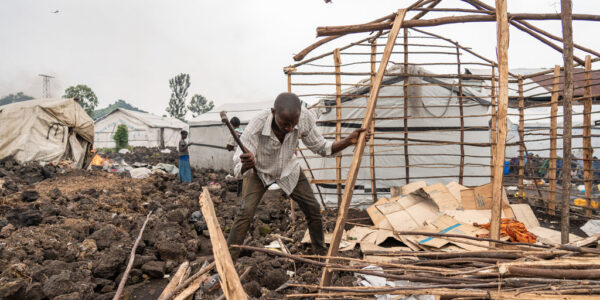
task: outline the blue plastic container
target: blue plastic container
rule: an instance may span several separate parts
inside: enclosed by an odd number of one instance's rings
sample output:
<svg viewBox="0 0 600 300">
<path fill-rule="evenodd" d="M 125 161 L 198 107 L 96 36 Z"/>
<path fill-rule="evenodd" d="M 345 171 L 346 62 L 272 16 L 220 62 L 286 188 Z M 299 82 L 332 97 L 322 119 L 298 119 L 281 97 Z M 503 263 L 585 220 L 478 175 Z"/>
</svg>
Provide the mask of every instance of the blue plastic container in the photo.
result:
<svg viewBox="0 0 600 300">
<path fill-rule="evenodd" d="M 504 175 L 508 175 L 510 172 L 510 162 L 506 161 L 505 160 L 504 167 Z"/>
</svg>

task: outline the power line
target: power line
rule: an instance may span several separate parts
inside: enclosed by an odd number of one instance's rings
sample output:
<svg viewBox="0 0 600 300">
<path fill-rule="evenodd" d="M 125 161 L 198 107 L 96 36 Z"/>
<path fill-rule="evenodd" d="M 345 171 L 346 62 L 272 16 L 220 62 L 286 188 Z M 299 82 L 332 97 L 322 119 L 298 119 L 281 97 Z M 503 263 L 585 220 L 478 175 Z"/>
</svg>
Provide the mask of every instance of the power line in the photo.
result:
<svg viewBox="0 0 600 300">
<path fill-rule="evenodd" d="M 49 83 L 51 78 L 55 78 L 53 76 L 42 74 L 38 74 L 43 78 L 42 97 L 44 98 L 48 98 L 50 97 L 49 90 Z"/>
</svg>

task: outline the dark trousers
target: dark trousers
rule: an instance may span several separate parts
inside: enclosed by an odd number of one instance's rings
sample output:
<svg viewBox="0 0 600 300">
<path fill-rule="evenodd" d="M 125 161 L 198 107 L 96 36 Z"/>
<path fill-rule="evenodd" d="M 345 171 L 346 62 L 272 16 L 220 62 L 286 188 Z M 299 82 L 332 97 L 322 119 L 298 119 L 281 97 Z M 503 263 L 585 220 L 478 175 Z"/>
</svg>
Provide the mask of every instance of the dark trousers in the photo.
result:
<svg viewBox="0 0 600 300">
<path fill-rule="evenodd" d="M 256 174 L 251 169 L 244 174 L 242 193 L 242 205 L 236 216 L 227 240 L 228 245 L 241 245 L 243 242 L 255 215 L 256 209 L 267 189 Z M 307 179 L 304 174 L 300 173 L 298 183 L 290 196 L 297 203 L 307 219 L 308 227 L 313 249 L 316 253 L 321 253 L 326 250 L 324 240 L 323 225 L 320 210 L 320 206 L 314 196 L 313 192 Z M 231 257 L 236 260 L 240 252 L 240 248 L 230 248 Z"/>
</svg>

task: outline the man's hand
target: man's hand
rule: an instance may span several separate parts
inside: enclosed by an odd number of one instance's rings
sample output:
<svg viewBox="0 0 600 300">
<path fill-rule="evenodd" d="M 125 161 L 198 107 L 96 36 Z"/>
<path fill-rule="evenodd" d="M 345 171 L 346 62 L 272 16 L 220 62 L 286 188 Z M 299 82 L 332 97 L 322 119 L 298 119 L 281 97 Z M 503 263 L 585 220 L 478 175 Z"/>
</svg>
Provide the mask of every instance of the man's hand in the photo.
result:
<svg viewBox="0 0 600 300">
<path fill-rule="evenodd" d="M 240 159 L 242 164 L 242 173 L 249 169 L 253 168 L 256 164 L 254 154 L 250 152 L 246 153 L 244 153 L 240 155 Z"/>
<path fill-rule="evenodd" d="M 359 128 L 354 131 L 347 137 L 352 145 L 353 145 L 357 144 L 359 135 L 367 129 L 364 128 Z M 365 141 L 369 141 L 371 137 L 371 135 L 369 131 L 367 131 L 365 139 L 367 140 Z"/>
<path fill-rule="evenodd" d="M 226 148 L 228 151 L 232 151 L 234 150 L 234 146 L 230 144 L 228 144 L 227 143 Z"/>
</svg>

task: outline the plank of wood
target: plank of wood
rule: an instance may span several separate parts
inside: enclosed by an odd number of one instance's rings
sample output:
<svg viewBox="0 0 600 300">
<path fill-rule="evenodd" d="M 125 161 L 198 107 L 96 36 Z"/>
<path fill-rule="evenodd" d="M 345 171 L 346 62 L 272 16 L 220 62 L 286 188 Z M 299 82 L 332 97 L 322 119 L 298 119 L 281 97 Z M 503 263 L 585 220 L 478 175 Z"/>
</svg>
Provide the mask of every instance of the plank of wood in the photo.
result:
<svg viewBox="0 0 600 300">
<path fill-rule="evenodd" d="M 341 118 L 342 120 L 341 83 L 340 66 L 341 64 L 340 49 L 338 48 L 334 50 L 333 60 L 334 59 L 335 70 L 336 92 L 336 133 L 335 140 L 340 142 L 341 138 Z M 336 180 L 341 181 L 341 167 L 342 156 L 338 155 L 336 157 Z M 338 182 L 336 186 L 337 199 L 338 209 L 341 203 L 342 197 L 341 187 L 342 187 L 341 182 Z"/>
<path fill-rule="evenodd" d="M 586 205 L 585 215 L 588 217 L 592 217 L 591 201 L 593 182 L 593 149 L 591 141 L 591 126 L 592 98 L 591 75 L 591 56 L 587 55 L 585 61 L 585 68 L 587 72 L 585 74 L 585 82 L 584 95 L 585 99 L 583 100 L 584 112 L 583 144 L 584 174 L 585 195 Z"/>
<path fill-rule="evenodd" d="M 201 287 L 203 281 L 207 279 L 210 273 L 206 273 L 201 276 L 197 278 L 193 281 L 182 291 L 172 300 L 187 300 L 193 296 L 196 291 Z"/>
<path fill-rule="evenodd" d="M 574 89 L 574 77 L 573 70 L 574 64 L 573 27 L 572 0 L 561 0 L 561 12 L 563 39 L 564 82 L 563 89 L 563 151 L 562 190 L 561 223 L 561 243 L 566 245 L 569 241 L 570 219 L 569 220 L 570 208 L 571 185 L 572 139 L 572 105 Z"/>
<path fill-rule="evenodd" d="M 373 118 L 370 130 L 372 138 L 369 141 L 370 166 L 371 186 L 372 194 L 372 198 L 373 204 L 377 202 L 376 180 L 375 163 L 375 141 L 374 137 L 375 129 L 375 119 Z M 376 72 L 376 61 L 377 43 L 377 39 L 373 39 L 371 42 L 371 49 L 370 64 L 371 70 L 370 85 L 370 91 L 372 91 L 373 85 L 374 80 Z"/>
<path fill-rule="evenodd" d="M 291 198 L 289 199 L 290 205 L 290 214 L 291 224 L 293 228 L 295 225 L 295 220 L 296 218 L 295 213 L 294 202 Z M 288 92 L 292 93 L 292 81 L 291 72 L 287 72 L 287 88 Z M 305 159 L 306 164 L 310 171 L 311 177 L 313 176 L 312 171 L 308 165 L 308 163 Z M 320 191 L 319 189 L 319 193 L 320 195 Z"/>
<path fill-rule="evenodd" d="M 505 148 L 507 132 L 507 124 L 506 119 L 508 103 L 508 51 L 509 43 L 508 20 L 506 0 L 496 0 L 497 44 L 499 80 L 497 129 L 498 129 L 495 157 L 494 160 L 494 175 L 492 179 L 492 213 L 490 223 L 490 237 L 493 239 L 499 239 L 500 235 L 500 227 L 502 200 L 503 184 L 502 186 L 505 154 Z M 491 243 L 492 248 L 495 245 Z"/>
<path fill-rule="evenodd" d="M 337 255 L 344 228 L 358 173 L 365 147 L 366 141 L 366 132 L 362 132 L 359 136 L 355 149 L 352 162 L 347 176 L 347 180 L 338 215 L 332 241 L 327 256 L 332 257 Z M 386 68 L 399 32 L 402 26 L 406 10 L 400 8 L 395 19 L 393 28 L 388 35 L 388 39 L 375 79 L 372 91 L 369 95 L 367 107 L 362 124 L 363 128 L 369 129 L 374 113 L 379 92 Z M 331 284 L 332 271 L 327 268 L 324 268 L 321 281 L 321 286 L 327 286 Z M 326 263 L 330 263 L 330 258 L 328 258 Z"/>
<path fill-rule="evenodd" d="M 185 280 L 184 276 L 188 270 L 189 266 L 189 262 L 185 260 L 180 266 L 163 291 L 160 295 L 158 299 L 159 300 L 166 300 L 165 296 L 172 292 L 183 280 Z"/>
<path fill-rule="evenodd" d="M 460 159 L 459 180 L 459 184 L 463 185 L 463 180 L 465 160 L 465 150 L 464 146 L 465 139 L 464 141 L 465 135 L 464 119 L 463 98 L 463 88 L 461 66 L 460 52 L 460 48 L 458 43 L 456 43 L 457 70 L 458 76 L 458 85 L 459 103 L 460 125 L 460 155 L 461 153 Z"/>
<path fill-rule="evenodd" d="M 404 64 L 403 87 L 403 93 L 404 97 L 403 101 L 403 131 L 404 145 L 405 177 L 405 185 L 410 184 L 410 170 L 408 139 L 408 105 L 409 101 L 408 94 L 408 81 L 409 77 L 408 64 L 408 29 L 404 27 L 404 60 L 403 58 Z"/>
<path fill-rule="evenodd" d="M 556 65 L 554 71 L 554 75 L 551 99 L 551 108 L 550 113 L 551 117 L 550 128 L 550 158 L 548 172 L 549 185 L 548 202 L 548 214 L 553 215 L 555 214 L 556 202 L 556 186 L 557 182 L 556 177 L 557 169 L 556 171 L 557 159 L 557 124 L 558 102 L 559 93 L 560 73 L 560 66 Z"/>
<path fill-rule="evenodd" d="M 490 138 L 491 140 L 491 153 L 490 162 L 491 167 L 490 169 L 492 177 L 494 174 L 494 159 L 496 151 L 496 139 L 497 133 L 496 129 L 497 111 L 496 103 L 497 105 L 496 96 L 496 67 L 492 65 L 491 82 L 491 124 L 490 128 L 491 134 Z"/>
<path fill-rule="evenodd" d="M 202 193 L 199 198 L 199 202 L 201 207 L 203 216 L 206 221 L 210 236 L 211 243 L 213 248 L 213 252 L 218 273 L 219 273 L 221 282 L 221 288 L 227 299 L 247 299 L 247 296 L 242 286 L 239 278 L 234 266 L 227 244 L 219 225 L 212 201 L 208 190 L 205 186 Z"/>
<path fill-rule="evenodd" d="M 345 183 L 345 180 L 329 179 L 314 179 L 310 181 L 312 182 L 310 183 L 315 184 L 332 184 Z"/>
</svg>

